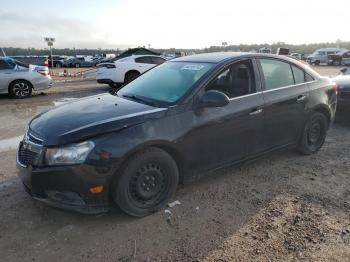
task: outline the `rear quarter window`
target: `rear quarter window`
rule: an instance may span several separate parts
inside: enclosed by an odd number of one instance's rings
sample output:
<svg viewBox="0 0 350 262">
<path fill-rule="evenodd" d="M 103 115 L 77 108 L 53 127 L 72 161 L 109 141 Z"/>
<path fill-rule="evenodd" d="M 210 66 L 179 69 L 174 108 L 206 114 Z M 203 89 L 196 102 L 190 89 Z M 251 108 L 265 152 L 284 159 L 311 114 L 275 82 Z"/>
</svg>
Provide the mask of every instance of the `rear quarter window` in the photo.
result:
<svg viewBox="0 0 350 262">
<path fill-rule="evenodd" d="M 305 72 L 301 69 L 295 66 L 292 66 L 293 75 L 294 75 L 295 84 L 300 84 L 305 82 Z"/>
</svg>

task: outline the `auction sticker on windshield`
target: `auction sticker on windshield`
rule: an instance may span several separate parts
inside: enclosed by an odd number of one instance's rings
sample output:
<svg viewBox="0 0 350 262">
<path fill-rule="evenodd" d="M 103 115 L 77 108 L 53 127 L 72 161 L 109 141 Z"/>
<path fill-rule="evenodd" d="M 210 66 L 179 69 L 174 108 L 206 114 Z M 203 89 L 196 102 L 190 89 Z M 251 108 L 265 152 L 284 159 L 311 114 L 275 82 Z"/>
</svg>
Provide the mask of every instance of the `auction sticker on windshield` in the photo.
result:
<svg viewBox="0 0 350 262">
<path fill-rule="evenodd" d="M 203 68 L 205 67 L 202 65 L 185 65 L 180 69 L 183 70 L 189 70 L 198 71 L 202 69 Z"/>
</svg>

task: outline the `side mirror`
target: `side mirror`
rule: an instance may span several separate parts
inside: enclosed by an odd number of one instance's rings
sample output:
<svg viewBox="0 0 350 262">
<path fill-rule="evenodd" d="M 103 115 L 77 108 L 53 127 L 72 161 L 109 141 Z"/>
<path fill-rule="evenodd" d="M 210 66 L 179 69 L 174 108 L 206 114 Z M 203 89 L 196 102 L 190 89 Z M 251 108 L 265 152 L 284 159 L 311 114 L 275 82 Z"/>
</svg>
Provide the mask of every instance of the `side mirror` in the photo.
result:
<svg viewBox="0 0 350 262">
<path fill-rule="evenodd" d="M 199 100 L 197 104 L 197 108 L 217 107 L 223 107 L 229 104 L 229 99 L 227 95 L 226 95 L 222 92 L 215 90 L 209 90 L 204 93 L 204 94 Z"/>
</svg>

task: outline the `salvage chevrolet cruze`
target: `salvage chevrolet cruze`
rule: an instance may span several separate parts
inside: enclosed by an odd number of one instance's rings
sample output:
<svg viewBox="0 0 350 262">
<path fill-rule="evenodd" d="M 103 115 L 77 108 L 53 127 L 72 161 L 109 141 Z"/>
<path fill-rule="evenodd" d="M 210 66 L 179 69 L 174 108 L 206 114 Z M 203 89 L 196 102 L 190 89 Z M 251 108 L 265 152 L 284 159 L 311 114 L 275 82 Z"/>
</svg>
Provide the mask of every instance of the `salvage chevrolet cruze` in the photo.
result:
<svg viewBox="0 0 350 262">
<path fill-rule="evenodd" d="M 36 116 L 30 123 L 26 133 L 18 148 L 17 159 L 19 174 L 28 193 L 32 196 L 53 206 L 88 213 L 106 212 L 113 202 L 131 216 L 144 216 L 155 212 L 164 206 L 174 193 L 179 182 L 190 180 L 207 171 L 248 160 L 270 151 L 287 147 L 296 147 L 302 154 L 314 154 L 322 147 L 329 127 L 334 117 L 337 99 L 337 87 L 327 78 L 323 78 L 306 66 L 293 59 L 277 55 L 242 53 L 213 53 L 178 58 L 164 63 L 147 72 L 114 94 L 97 95 L 64 104 Z"/>
</svg>

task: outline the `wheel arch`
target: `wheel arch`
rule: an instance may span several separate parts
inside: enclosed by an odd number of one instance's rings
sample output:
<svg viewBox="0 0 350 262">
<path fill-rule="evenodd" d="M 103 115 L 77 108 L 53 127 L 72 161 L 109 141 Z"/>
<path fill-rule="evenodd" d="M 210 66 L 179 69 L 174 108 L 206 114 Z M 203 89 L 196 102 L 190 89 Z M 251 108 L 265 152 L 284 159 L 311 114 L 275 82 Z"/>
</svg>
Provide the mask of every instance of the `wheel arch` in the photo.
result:
<svg viewBox="0 0 350 262">
<path fill-rule="evenodd" d="M 328 108 L 324 105 L 320 105 L 316 107 L 311 111 L 310 115 L 315 112 L 321 113 L 325 115 L 327 119 L 328 126 L 328 128 L 331 122 L 331 113 L 329 108 Z"/>
<path fill-rule="evenodd" d="M 124 78 L 125 78 L 127 74 L 132 73 L 136 73 L 140 75 L 142 74 L 137 70 L 135 69 L 131 69 L 127 71 L 126 72 L 124 76 Z"/>
<path fill-rule="evenodd" d="M 156 141 L 150 141 L 137 146 L 131 150 L 127 153 L 125 155 L 121 160 L 120 158 L 120 163 L 114 172 L 113 176 L 112 181 L 117 178 L 118 174 L 118 170 L 119 172 L 124 166 L 127 162 L 129 160 L 136 154 L 145 150 L 149 148 L 159 148 L 163 150 L 171 156 L 174 160 L 177 165 L 179 173 L 179 183 L 183 182 L 184 176 L 185 165 L 185 161 L 179 149 L 172 143 L 168 141 L 158 140 Z"/>
</svg>

